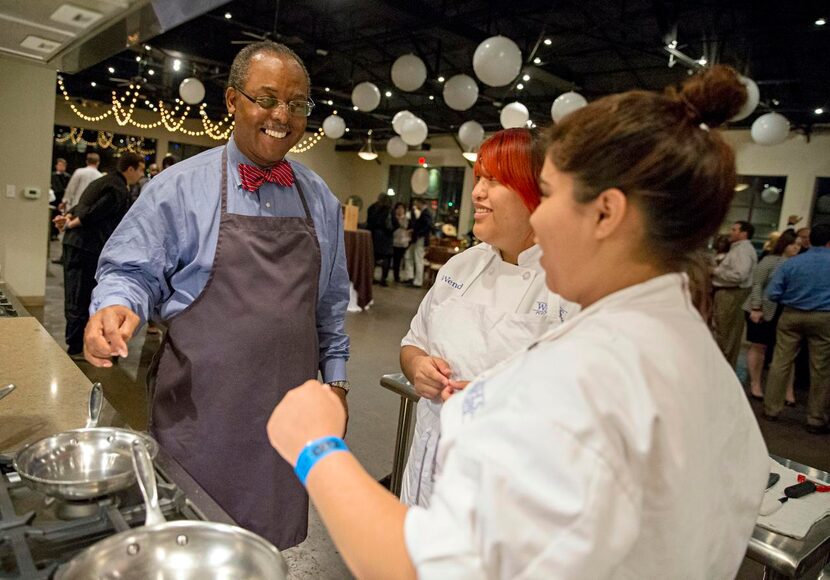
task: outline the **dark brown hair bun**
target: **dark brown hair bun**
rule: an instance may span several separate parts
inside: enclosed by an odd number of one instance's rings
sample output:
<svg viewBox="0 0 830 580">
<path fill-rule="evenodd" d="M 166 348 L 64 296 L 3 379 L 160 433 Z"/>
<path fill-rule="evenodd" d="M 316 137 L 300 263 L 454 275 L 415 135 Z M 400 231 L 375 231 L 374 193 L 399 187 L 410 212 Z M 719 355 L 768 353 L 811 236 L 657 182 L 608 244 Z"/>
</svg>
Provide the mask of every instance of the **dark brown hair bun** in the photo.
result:
<svg viewBox="0 0 830 580">
<path fill-rule="evenodd" d="M 685 81 L 679 92 L 675 89 L 668 90 L 669 96 L 683 101 L 687 108 L 689 116 L 693 122 L 703 123 L 712 128 L 720 126 L 737 114 L 747 99 L 747 91 L 736 72 L 733 68 L 723 65 L 715 65 L 696 74 Z"/>
</svg>

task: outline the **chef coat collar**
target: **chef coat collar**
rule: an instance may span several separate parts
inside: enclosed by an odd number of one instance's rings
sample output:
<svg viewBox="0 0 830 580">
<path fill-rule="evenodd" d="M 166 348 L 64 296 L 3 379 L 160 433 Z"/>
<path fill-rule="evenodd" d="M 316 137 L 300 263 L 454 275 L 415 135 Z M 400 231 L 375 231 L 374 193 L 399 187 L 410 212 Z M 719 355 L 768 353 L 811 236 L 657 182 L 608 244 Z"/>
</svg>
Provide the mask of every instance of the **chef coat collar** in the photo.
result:
<svg viewBox="0 0 830 580">
<path fill-rule="evenodd" d="M 530 267 L 531 264 L 538 262 L 541 255 L 541 249 L 538 244 L 534 244 L 529 248 L 520 253 L 518 257 L 518 266 L 523 267 Z M 497 259 L 502 260 L 500 251 L 493 246 L 483 242 L 480 245 L 484 246 L 489 252 L 495 255 Z"/>
</svg>

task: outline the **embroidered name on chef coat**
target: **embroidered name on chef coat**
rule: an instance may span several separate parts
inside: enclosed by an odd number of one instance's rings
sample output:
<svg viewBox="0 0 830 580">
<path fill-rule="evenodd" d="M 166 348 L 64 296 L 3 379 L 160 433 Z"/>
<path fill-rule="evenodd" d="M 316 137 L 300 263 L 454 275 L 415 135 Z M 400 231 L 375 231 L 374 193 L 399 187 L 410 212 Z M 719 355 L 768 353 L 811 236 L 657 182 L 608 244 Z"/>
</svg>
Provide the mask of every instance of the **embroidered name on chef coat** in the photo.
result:
<svg viewBox="0 0 830 580">
<path fill-rule="evenodd" d="M 484 390 L 485 381 L 478 381 L 469 386 L 469 388 L 465 390 L 465 396 L 462 407 L 462 412 L 465 417 L 471 417 L 483 406 L 485 401 Z"/>
<path fill-rule="evenodd" d="M 449 285 L 456 290 L 460 290 L 465 284 L 454 281 L 450 276 L 446 275 L 442 275 L 441 281 Z"/>
</svg>

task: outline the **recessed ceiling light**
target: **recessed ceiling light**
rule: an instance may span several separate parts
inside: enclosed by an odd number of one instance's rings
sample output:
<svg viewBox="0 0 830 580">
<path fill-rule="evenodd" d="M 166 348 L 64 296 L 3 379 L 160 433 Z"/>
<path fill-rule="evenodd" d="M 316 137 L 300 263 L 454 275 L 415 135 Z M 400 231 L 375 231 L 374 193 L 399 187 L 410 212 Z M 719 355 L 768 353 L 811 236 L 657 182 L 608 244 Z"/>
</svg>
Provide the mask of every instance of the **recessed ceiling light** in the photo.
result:
<svg viewBox="0 0 830 580">
<path fill-rule="evenodd" d="M 94 81 L 93 81 L 90 83 L 92 87 L 96 87 L 97 85 L 98 84 Z"/>
<path fill-rule="evenodd" d="M 734 190 L 734 191 L 738 192 L 743 191 L 749 188 L 749 185 L 745 183 L 739 183 L 735 185 Z"/>
<path fill-rule="evenodd" d="M 349 132 L 350 130 L 351 129 L 347 127 L 345 130 L 345 132 Z"/>
<path fill-rule="evenodd" d="M 820 18 L 816 20 L 815 23 L 818 26 L 824 26 L 826 23 L 826 19 L 824 18 Z"/>
<path fill-rule="evenodd" d="M 149 45 L 144 45 L 145 50 L 147 51 L 151 51 L 152 49 L 153 48 Z"/>
<path fill-rule="evenodd" d="M 182 64 L 180 59 L 174 59 L 173 62 L 173 69 L 174 71 L 178 71 L 182 68 L 181 67 Z"/>
<path fill-rule="evenodd" d="M 355 105 L 354 107 L 353 105 L 353 110 L 357 111 L 358 109 L 359 108 Z"/>
<path fill-rule="evenodd" d="M 232 18 L 232 14 L 230 12 L 226 12 L 224 15 L 225 19 L 230 19 Z"/>
<path fill-rule="evenodd" d="M 386 90 L 385 95 L 387 98 L 392 96 L 392 92 L 391 91 L 387 91 Z"/>
<path fill-rule="evenodd" d="M 444 76 L 439 76 L 437 80 L 439 81 L 437 82 L 443 83 L 445 80 Z"/>
<path fill-rule="evenodd" d="M 154 74 L 154 70 L 152 69 L 150 69 L 146 72 L 151 76 L 155 75 Z"/>
<path fill-rule="evenodd" d="M 699 65 L 705 66 L 708 62 L 708 61 L 706 57 L 702 57 L 697 61 Z"/>
<path fill-rule="evenodd" d="M 334 100 L 328 100 L 328 105 L 332 106 L 334 104 L 333 101 Z"/>
<path fill-rule="evenodd" d="M 136 56 L 135 58 L 136 62 L 140 62 L 141 60 L 141 56 Z"/>
<path fill-rule="evenodd" d="M 824 111 L 823 108 L 816 108 L 814 112 L 817 115 L 819 115 L 823 114 Z"/>
<path fill-rule="evenodd" d="M 542 61 L 541 58 L 537 57 L 533 59 L 534 64 L 541 64 Z"/>
<path fill-rule="evenodd" d="M 520 83 L 515 87 L 519 90 L 523 90 L 524 86 L 522 83 Z"/>
<path fill-rule="evenodd" d="M 330 92 L 330 88 L 329 87 L 325 87 L 325 92 Z"/>
<path fill-rule="evenodd" d="M 530 76 L 529 74 L 524 74 L 522 78 L 525 82 L 529 81 L 531 77 Z"/>
<path fill-rule="evenodd" d="M 110 74 L 114 74 L 115 72 L 115 71 L 114 67 L 108 67 L 108 71 Z"/>
<path fill-rule="evenodd" d="M 434 95 L 429 95 L 429 100 L 431 100 L 431 101 L 435 99 Z"/>
<path fill-rule="evenodd" d="M 777 99 L 772 99 L 772 101 L 773 105 L 777 106 L 780 105 L 780 101 Z"/>
<path fill-rule="evenodd" d="M 550 45 L 552 44 L 552 40 L 550 38 L 546 38 L 544 41 L 544 44 L 549 46 Z"/>
</svg>

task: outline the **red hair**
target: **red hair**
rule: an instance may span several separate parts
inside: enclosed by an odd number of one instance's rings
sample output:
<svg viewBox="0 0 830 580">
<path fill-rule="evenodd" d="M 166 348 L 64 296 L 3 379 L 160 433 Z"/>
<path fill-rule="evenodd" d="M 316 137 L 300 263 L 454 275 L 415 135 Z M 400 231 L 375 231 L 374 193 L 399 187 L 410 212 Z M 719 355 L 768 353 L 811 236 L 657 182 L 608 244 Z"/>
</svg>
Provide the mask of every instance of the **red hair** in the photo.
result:
<svg viewBox="0 0 830 580">
<path fill-rule="evenodd" d="M 474 168 L 476 178 L 483 176 L 494 179 L 512 191 L 516 192 L 531 213 L 539 206 L 541 196 L 538 181 L 545 152 L 537 146 L 533 135 L 529 129 L 515 128 L 500 131 L 491 136 L 481 145 Z"/>
</svg>

